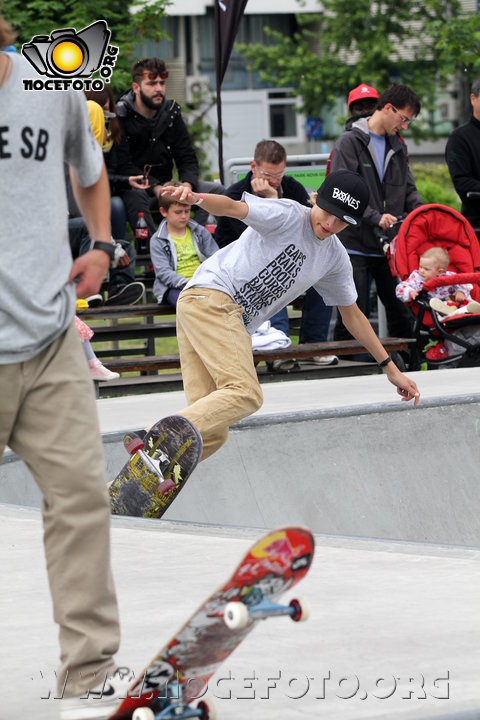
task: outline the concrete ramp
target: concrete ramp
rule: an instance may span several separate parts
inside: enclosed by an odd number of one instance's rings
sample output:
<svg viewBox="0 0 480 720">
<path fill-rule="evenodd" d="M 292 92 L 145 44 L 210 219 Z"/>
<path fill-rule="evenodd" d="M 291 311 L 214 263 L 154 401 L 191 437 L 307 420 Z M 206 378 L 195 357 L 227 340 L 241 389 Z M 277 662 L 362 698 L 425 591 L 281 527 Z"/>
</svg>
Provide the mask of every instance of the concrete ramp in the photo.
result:
<svg viewBox="0 0 480 720">
<path fill-rule="evenodd" d="M 192 479 L 168 513 L 170 519 L 268 528 L 286 523 L 304 523 L 315 531 L 326 534 L 480 546 L 480 403 L 465 403 L 404 412 L 386 411 L 360 414 L 356 411 L 310 417 L 280 418 L 246 422 L 234 429 L 226 446 L 217 454 L 200 465 Z"/>
<path fill-rule="evenodd" d="M 480 372 L 477 368 L 413 374 L 423 394 L 418 409 L 397 400 L 393 387 L 381 376 L 281 383 L 264 389 L 266 397 L 263 411 L 233 427 L 227 445 L 201 465 L 164 518 L 171 520 L 246 527 L 269 528 L 283 524 L 302 523 L 321 534 L 473 546 L 480 546 Z M 99 401 L 103 431 L 108 427 L 107 407 L 112 415 L 110 427 L 104 434 L 107 477 L 113 477 L 126 459 L 120 427 L 138 427 L 184 406 L 183 394 L 174 392 L 169 400 L 162 395 L 142 401 L 137 398 Z M 38 506 L 41 498 L 25 467 L 9 453 L 0 467 L 0 502 Z"/>
</svg>

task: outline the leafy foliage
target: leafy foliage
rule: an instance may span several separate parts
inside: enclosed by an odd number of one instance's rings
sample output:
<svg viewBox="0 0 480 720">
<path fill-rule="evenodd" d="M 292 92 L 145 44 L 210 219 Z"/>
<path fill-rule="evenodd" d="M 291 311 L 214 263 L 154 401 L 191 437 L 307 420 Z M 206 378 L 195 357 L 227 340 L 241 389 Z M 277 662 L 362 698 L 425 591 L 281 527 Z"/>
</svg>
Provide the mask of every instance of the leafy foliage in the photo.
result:
<svg viewBox="0 0 480 720">
<path fill-rule="evenodd" d="M 201 91 L 194 94 L 191 102 L 182 104 L 182 114 L 188 127 L 190 136 L 195 147 L 200 169 L 200 177 L 204 180 L 214 179 L 214 175 L 212 175 L 210 165 L 208 158 L 208 146 L 212 141 L 214 133 L 212 126 L 209 120 L 208 114 L 211 109 L 216 103 L 216 97 L 210 92 Z"/>
<path fill-rule="evenodd" d="M 323 13 L 297 15 L 298 29 L 292 38 L 265 28 L 268 42 L 262 45 L 237 46 L 247 59 L 252 70 L 259 71 L 262 79 L 277 86 L 291 88 L 293 94 L 302 96 L 302 109 L 308 116 L 319 117 L 339 96 L 346 97 L 350 89 L 363 82 L 383 90 L 395 81 L 409 85 L 418 93 L 427 109 L 432 109 L 438 86 L 450 76 L 455 63 L 455 49 L 447 54 L 447 47 L 452 38 L 444 29 L 460 16 L 461 6 L 458 0 L 376 0 L 322 0 Z M 466 54 L 475 34 L 472 23 L 459 39 Z M 478 37 L 472 54 L 478 54 Z"/>
<path fill-rule="evenodd" d="M 441 64 L 449 74 L 456 76 L 460 89 L 460 122 L 466 122 L 471 115 L 471 105 L 469 99 L 470 87 L 474 79 L 480 76 L 480 17 L 476 14 L 468 14 L 461 16 L 448 18 L 446 22 L 439 20 L 432 24 L 431 30 L 436 39 L 436 45 Z"/>
<path fill-rule="evenodd" d="M 433 163 L 413 163 L 411 169 L 419 194 L 425 204 L 436 203 L 442 204 L 453 208 L 459 211 L 461 204 L 450 177 L 448 168 L 444 165 Z"/>
</svg>

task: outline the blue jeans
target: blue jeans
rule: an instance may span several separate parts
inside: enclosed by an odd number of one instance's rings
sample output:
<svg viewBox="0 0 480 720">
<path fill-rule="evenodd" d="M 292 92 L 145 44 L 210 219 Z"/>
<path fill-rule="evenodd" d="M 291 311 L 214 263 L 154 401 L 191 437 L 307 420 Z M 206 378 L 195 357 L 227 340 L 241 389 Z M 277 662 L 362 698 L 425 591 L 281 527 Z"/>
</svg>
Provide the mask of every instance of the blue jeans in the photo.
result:
<svg viewBox="0 0 480 720">
<path fill-rule="evenodd" d="M 134 248 L 130 243 L 125 240 L 116 240 L 120 243 L 130 259 L 130 265 L 123 267 L 119 267 L 109 270 L 109 274 L 108 289 L 109 295 L 114 295 L 124 286 L 135 281 L 135 267 L 136 253 Z M 91 242 L 87 227 L 83 217 L 68 219 L 69 240 L 73 259 L 78 257 L 89 251 Z"/>
<path fill-rule="evenodd" d="M 289 338 L 289 320 L 288 316 L 287 307 L 284 308 L 271 317 L 270 321 L 272 327 L 283 332 Z"/>
<path fill-rule="evenodd" d="M 169 288 L 165 293 L 163 297 L 161 302 L 176 307 L 179 295 L 183 288 Z"/>
<path fill-rule="evenodd" d="M 117 196 L 111 196 L 111 227 L 112 237 L 116 240 L 125 240 L 126 230 L 127 215 L 125 207 L 121 197 Z"/>
<path fill-rule="evenodd" d="M 322 342 L 328 340 L 329 327 L 332 314 L 332 307 L 327 306 L 317 291 L 313 288 L 309 288 L 305 295 L 302 314 L 302 319 L 299 337 L 299 344 L 307 343 Z M 286 307 L 271 317 L 271 324 L 275 329 L 283 331 L 289 337 L 289 323 L 287 309 Z"/>
<path fill-rule="evenodd" d="M 328 340 L 329 328 L 330 322 L 332 315 L 332 307 L 326 305 L 323 299 L 313 287 L 308 289 L 305 295 L 302 316 L 302 320 L 299 337 L 299 343 L 306 343 L 323 342 Z"/>
</svg>

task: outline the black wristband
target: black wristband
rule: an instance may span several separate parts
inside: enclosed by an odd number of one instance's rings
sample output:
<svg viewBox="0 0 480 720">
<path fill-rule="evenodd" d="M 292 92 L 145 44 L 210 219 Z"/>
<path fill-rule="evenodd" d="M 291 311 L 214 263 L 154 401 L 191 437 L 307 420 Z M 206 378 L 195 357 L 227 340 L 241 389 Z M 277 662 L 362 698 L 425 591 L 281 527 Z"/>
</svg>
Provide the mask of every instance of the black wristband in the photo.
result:
<svg viewBox="0 0 480 720">
<path fill-rule="evenodd" d="M 111 262 L 115 259 L 115 244 L 107 242 L 99 241 L 92 241 L 91 249 L 101 250 L 106 252 L 109 257 Z"/>
<path fill-rule="evenodd" d="M 382 368 L 383 368 L 393 360 L 389 354 L 382 362 L 378 363 L 378 366 Z"/>
</svg>

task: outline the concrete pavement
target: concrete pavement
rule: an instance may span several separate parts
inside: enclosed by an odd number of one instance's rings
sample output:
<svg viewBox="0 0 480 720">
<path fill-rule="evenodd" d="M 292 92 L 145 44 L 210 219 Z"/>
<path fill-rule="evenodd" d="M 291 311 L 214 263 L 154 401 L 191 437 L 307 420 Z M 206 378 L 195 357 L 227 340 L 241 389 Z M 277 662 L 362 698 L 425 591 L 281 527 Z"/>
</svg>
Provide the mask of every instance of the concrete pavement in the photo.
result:
<svg viewBox="0 0 480 720">
<path fill-rule="evenodd" d="M 306 717 L 333 720 L 458 718 L 473 720 L 480 718 L 479 677 L 480 659 L 479 550 L 317 536 L 315 561 L 309 575 L 299 584 L 297 593 L 309 597 L 313 614 L 307 623 L 295 624 L 283 617 L 261 622 L 228 660 L 210 684 L 220 719 L 235 720 L 248 716 L 252 720 L 293 719 Z M 118 660 L 139 670 L 214 588 L 226 579 L 248 546 L 263 533 L 256 530 L 218 528 L 163 522 L 114 519 L 112 531 L 114 572 L 117 585 L 124 638 Z M 56 628 L 53 624 L 42 551 L 41 526 L 38 511 L 0 507 L 2 541 L 0 551 L 3 582 L 0 589 L 1 672 L 3 693 L 0 720 L 10 720 L 25 715 L 41 720 L 56 718 L 56 702 L 47 696 L 53 685 L 58 653 Z"/>
<path fill-rule="evenodd" d="M 331 462 L 323 476 L 323 495 L 312 504 L 310 493 L 298 504 L 292 491 L 281 509 L 286 523 L 316 524 L 317 515 L 335 526 L 316 535 L 316 557 L 311 571 L 297 589 L 311 601 L 312 617 L 306 624 L 294 624 L 282 617 L 261 623 L 231 657 L 210 684 L 220 718 L 262 720 L 308 718 L 335 720 L 390 718 L 394 720 L 479 720 L 480 620 L 480 544 L 469 541 L 478 521 L 479 369 L 414 374 L 423 396 L 419 411 L 400 402 L 384 376 L 284 383 L 264 387 L 265 405 L 257 415 L 237 425 L 224 449 L 200 467 L 172 508 L 188 514 L 197 502 L 197 516 L 206 514 L 218 495 L 216 513 L 233 506 L 225 524 L 147 520 L 112 518 L 113 567 L 117 585 L 123 631 L 119 661 L 139 670 L 208 594 L 228 576 L 248 546 L 264 532 L 262 528 L 280 524 L 266 481 L 272 474 L 272 449 L 287 448 L 273 469 L 278 477 L 289 453 L 289 435 L 298 443 L 297 427 L 305 430 L 314 467 L 323 467 L 336 437 L 339 469 Z M 0 648 L 0 677 L 3 691 L 0 720 L 11 720 L 27 713 L 38 720 L 56 718 L 57 708 L 53 699 L 54 671 L 58 661 L 57 630 L 53 622 L 43 555 L 41 519 L 37 509 L 15 506 L 14 489 L 20 501 L 33 497 L 32 483 L 19 462 L 9 456 L 0 468 L 0 490 L 4 493 L 0 507 Z M 357 519 L 359 535 L 387 517 L 404 531 L 409 517 L 418 520 L 414 505 L 403 506 L 402 484 L 414 480 L 409 487 L 426 488 L 421 512 L 435 508 L 436 521 L 430 527 L 458 533 L 461 546 L 347 537 L 338 520 Z M 183 393 L 98 401 L 107 454 L 113 462 L 124 429 L 141 426 L 183 407 Z M 363 475 L 353 502 L 343 483 L 367 469 L 381 491 L 361 502 L 359 489 L 369 473 Z M 415 479 L 413 470 L 423 456 L 434 480 L 429 485 L 424 474 Z M 231 476 L 236 481 L 234 496 L 217 492 Z M 402 477 L 390 474 L 391 484 L 384 482 L 387 468 L 401 464 Z M 394 430 L 399 443 L 394 462 L 388 441 Z M 367 443 L 367 452 L 358 452 L 359 442 Z M 197 500 L 200 490 L 205 498 L 203 507 Z M 463 460 L 456 459 L 460 443 Z M 324 484 L 331 475 L 336 483 Z"/>
</svg>

